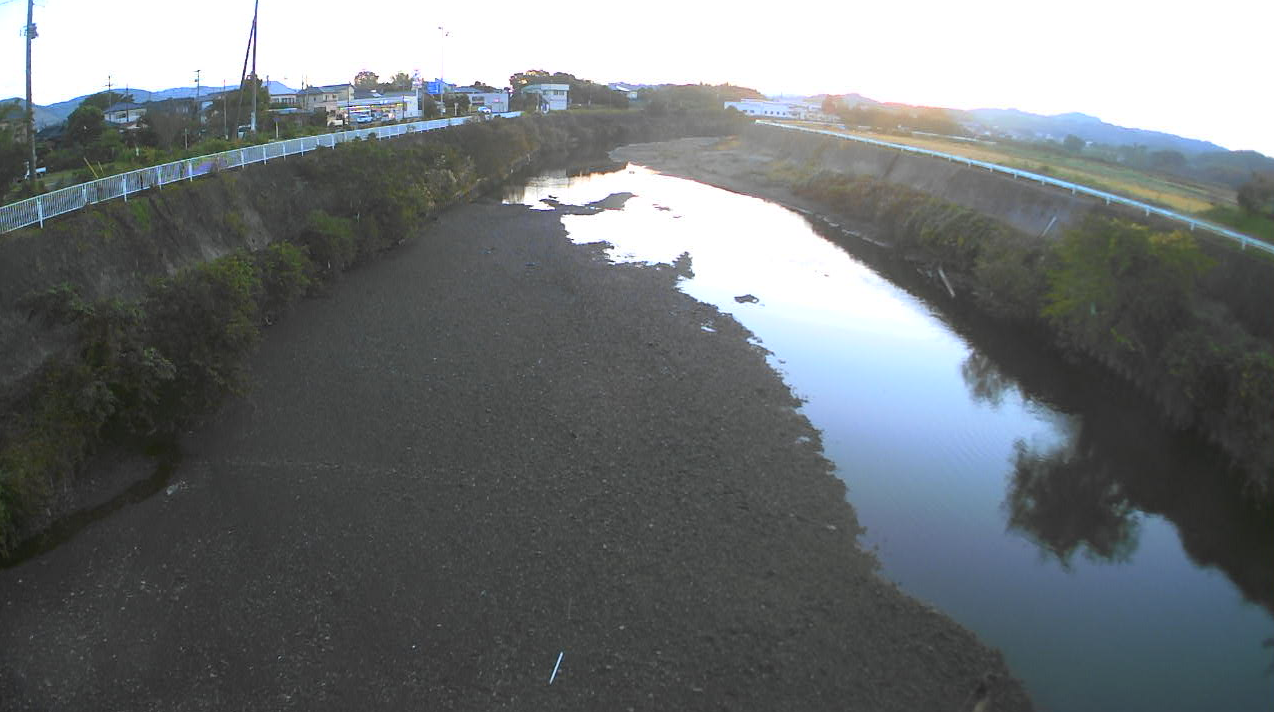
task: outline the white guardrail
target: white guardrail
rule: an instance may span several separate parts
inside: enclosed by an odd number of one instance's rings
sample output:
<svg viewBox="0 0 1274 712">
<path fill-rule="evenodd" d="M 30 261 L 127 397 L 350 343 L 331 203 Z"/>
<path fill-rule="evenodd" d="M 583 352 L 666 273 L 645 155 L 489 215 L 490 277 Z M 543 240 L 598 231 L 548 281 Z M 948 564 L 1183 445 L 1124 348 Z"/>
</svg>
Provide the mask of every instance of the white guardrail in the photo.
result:
<svg viewBox="0 0 1274 712">
<path fill-rule="evenodd" d="M 224 170 L 305 153 L 320 148 L 334 148 L 336 144 L 365 138 L 373 134 L 380 139 L 439 129 L 476 120 L 476 115 L 389 125 L 302 137 L 246 147 L 135 170 L 56 190 L 14 203 L 0 207 L 0 234 L 34 224 L 42 226 L 45 220 L 98 203 L 121 197 L 126 201 L 129 195 L 151 188 Z M 509 119 L 520 116 L 522 112 L 509 112 L 494 115 Z"/>
<path fill-rule="evenodd" d="M 1103 191 L 1043 175 L 942 152 L 827 130 L 761 120 L 755 123 L 786 129 L 825 135 L 948 160 L 987 169 L 991 171 L 1035 181 L 1069 190 L 1074 194 L 1080 193 L 1105 200 L 1106 204 L 1116 203 L 1142 210 L 1146 215 L 1155 214 L 1188 224 L 1192 230 L 1197 227 L 1239 241 L 1244 248 L 1250 246 L 1274 255 L 1274 245 L 1267 243 L 1218 225 Z"/>
</svg>

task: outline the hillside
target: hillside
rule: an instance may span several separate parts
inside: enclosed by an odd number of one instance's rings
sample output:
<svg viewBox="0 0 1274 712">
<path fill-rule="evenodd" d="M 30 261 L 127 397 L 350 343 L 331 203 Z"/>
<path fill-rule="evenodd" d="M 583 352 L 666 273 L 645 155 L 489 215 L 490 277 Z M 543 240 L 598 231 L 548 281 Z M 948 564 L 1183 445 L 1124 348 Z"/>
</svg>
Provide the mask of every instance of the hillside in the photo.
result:
<svg viewBox="0 0 1274 712">
<path fill-rule="evenodd" d="M 35 121 L 37 129 L 53 124 L 60 123 L 64 118 L 59 117 L 56 113 L 51 111 L 46 107 L 35 105 L 34 109 Z M 15 97 L 0 101 L 0 104 L 6 104 L 15 103 L 24 110 L 26 102 L 20 98 Z"/>
<path fill-rule="evenodd" d="M 1211 142 L 1182 137 L 1162 132 L 1113 125 L 1093 116 L 1080 113 L 1070 113 L 1048 116 L 1029 113 L 1014 109 L 977 109 L 966 112 L 955 112 L 992 131 L 1006 133 L 1026 140 L 1043 139 L 1062 140 L 1065 136 L 1072 134 L 1089 142 L 1116 145 L 1142 144 L 1153 150 L 1176 150 L 1186 155 L 1227 150 Z"/>
<path fill-rule="evenodd" d="M 63 122 L 80 104 L 85 99 L 94 94 L 85 94 L 74 98 L 44 106 L 35 105 L 36 123 L 38 128 Z M 141 103 L 176 98 L 195 97 L 197 87 L 177 87 L 156 91 L 135 88 L 117 87 L 112 90 L 127 94 L 131 94 L 136 102 Z M 272 94 L 296 92 L 296 90 L 276 81 L 270 81 L 266 84 Z M 201 96 L 221 92 L 221 87 L 203 86 L 198 89 Z M 24 100 L 14 97 L 0 103 L 15 102 L 25 104 Z"/>
</svg>

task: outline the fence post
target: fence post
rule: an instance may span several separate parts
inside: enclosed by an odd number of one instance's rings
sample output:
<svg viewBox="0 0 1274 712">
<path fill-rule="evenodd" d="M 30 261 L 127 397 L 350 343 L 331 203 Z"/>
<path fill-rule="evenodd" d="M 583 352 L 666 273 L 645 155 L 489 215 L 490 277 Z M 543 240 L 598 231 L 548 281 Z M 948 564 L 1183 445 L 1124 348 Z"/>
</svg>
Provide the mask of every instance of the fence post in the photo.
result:
<svg viewBox="0 0 1274 712">
<path fill-rule="evenodd" d="M 36 198 L 36 202 L 38 218 L 40 227 L 43 228 L 44 220 L 44 215 L 42 203 L 42 195 L 38 195 Z"/>
<path fill-rule="evenodd" d="M 127 203 L 128 201 L 128 185 L 127 174 L 123 174 L 123 194 L 124 202 Z"/>
</svg>

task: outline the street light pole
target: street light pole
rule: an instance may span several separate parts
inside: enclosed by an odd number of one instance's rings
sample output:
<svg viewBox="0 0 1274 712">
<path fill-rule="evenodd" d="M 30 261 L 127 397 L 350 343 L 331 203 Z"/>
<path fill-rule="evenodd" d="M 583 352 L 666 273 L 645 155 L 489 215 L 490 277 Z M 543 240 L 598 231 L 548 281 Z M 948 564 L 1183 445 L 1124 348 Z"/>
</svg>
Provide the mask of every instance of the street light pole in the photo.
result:
<svg viewBox="0 0 1274 712">
<path fill-rule="evenodd" d="M 444 99 L 446 82 L 445 81 L 445 38 L 449 36 L 450 32 L 445 30 L 443 26 L 439 26 L 438 29 L 440 33 L 440 64 L 439 87 L 439 101 L 442 115 L 446 116 L 446 108 Z"/>
</svg>

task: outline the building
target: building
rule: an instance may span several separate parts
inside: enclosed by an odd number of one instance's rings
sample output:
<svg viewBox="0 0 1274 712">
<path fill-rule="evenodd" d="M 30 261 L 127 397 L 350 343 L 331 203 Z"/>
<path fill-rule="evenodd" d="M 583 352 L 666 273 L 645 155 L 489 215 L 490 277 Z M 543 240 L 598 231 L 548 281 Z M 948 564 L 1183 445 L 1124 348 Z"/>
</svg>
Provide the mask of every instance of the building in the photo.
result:
<svg viewBox="0 0 1274 712">
<path fill-rule="evenodd" d="M 336 113 L 341 103 L 352 101 L 355 87 L 347 83 L 331 85 L 306 87 L 297 93 L 297 100 L 298 108 L 305 112 L 313 112 L 323 108 L 329 113 Z"/>
<path fill-rule="evenodd" d="M 728 109 L 733 108 L 749 116 L 780 119 L 809 119 L 821 113 L 820 107 L 809 104 L 763 100 L 747 99 L 748 100 L 724 102 L 724 108 Z"/>
<path fill-rule="evenodd" d="M 616 82 L 612 82 L 607 85 L 609 89 L 625 94 L 631 103 L 639 101 L 640 97 L 640 90 L 650 85 L 642 85 Z"/>
<path fill-rule="evenodd" d="M 357 90 L 349 100 L 338 102 L 335 113 L 353 124 L 368 123 L 376 121 L 393 121 L 418 118 L 422 115 L 420 108 L 419 90 L 390 91 L 382 94 L 375 91 Z"/>
<path fill-rule="evenodd" d="M 504 113 L 508 111 L 509 99 L 508 94 L 504 91 L 468 86 L 470 87 L 456 87 L 455 93 L 467 96 L 470 104 L 470 111 L 475 112 L 484 107 L 492 113 Z"/>
<path fill-rule="evenodd" d="M 531 84 L 523 87 L 519 90 L 523 95 L 539 97 L 539 111 L 549 111 L 566 110 L 569 106 L 569 84 Z"/>
<path fill-rule="evenodd" d="M 147 109 L 144 105 L 132 102 L 116 102 L 103 111 L 104 119 L 108 122 L 122 126 L 135 125 L 140 118 L 146 114 Z"/>
<path fill-rule="evenodd" d="M 292 91 L 288 92 L 270 93 L 270 105 L 285 108 L 293 107 L 300 108 L 300 104 L 298 92 Z"/>
</svg>

